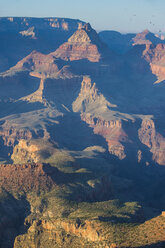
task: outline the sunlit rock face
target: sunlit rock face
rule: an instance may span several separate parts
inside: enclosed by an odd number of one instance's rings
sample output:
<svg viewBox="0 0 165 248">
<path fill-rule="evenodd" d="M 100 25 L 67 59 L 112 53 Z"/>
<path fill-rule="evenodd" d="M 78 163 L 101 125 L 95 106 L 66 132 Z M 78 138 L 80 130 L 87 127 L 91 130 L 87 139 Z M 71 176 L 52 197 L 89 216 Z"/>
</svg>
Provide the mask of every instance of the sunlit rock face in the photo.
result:
<svg viewBox="0 0 165 248">
<path fill-rule="evenodd" d="M 165 139 L 161 134 L 156 131 L 155 125 L 153 120 L 144 120 L 142 123 L 141 127 L 138 132 L 139 134 L 139 138 L 143 144 L 145 144 L 150 150 L 153 155 L 152 158 L 155 162 L 161 165 L 165 165 L 165 157 L 164 153 L 165 149 Z"/>
<path fill-rule="evenodd" d="M 65 43 L 58 48 L 54 54 L 57 57 L 59 57 L 65 60 L 69 60 L 72 61 L 77 60 L 86 59 L 92 62 L 99 62 L 102 57 L 102 53 L 106 51 L 107 51 L 106 45 L 102 43 L 102 42 L 96 32 L 96 31 L 91 28 L 90 24 L 85 24 L 82 28 L 78 29 L 68 40 L 69 41 Z"/>
<path fill-rule="evenodd" d="M 49 247 L 53 248 L 120 247 L 146 247 L 157 243 L 164 242 L 164 218 L 161 214 L 165 205 L 164 189 L 165 142 L 164 126 L 165 100 L 165 47 L 163 40 L 146 30 L 138 34 L 123 35 L 113 31 L 109 33 L 110 37 L 106 46 L 106 37 L 98 34 L 89 24 L 82 21 L 63 18 L 10 18 L 0 18 L 0 151 L 0 246 L 8 248 Z"/>
</svg>

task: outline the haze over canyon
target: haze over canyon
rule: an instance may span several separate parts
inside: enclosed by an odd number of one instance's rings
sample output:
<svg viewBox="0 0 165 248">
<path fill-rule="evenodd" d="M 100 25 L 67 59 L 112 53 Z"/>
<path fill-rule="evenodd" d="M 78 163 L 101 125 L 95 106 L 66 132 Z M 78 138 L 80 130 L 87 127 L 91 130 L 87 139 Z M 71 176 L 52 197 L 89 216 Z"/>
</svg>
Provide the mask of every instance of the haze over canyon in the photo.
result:
<svg viewBox="0 0 165 248">
<path fill-rule="evenodd" d="M 6 248 L 73 247 L 138 248 L 165 247 L 165 196 L 164 192 L 165 182 L 165 103 L 165 38 L 146 30 L 136 34 L 124 34 L 114 31 L 102 31 L 98 33 L 92 28 L 90 24 L 80 20 L 59 18 L 1 17 L 0 23 L 0 164 L 0 247 Z"/>
</svg>

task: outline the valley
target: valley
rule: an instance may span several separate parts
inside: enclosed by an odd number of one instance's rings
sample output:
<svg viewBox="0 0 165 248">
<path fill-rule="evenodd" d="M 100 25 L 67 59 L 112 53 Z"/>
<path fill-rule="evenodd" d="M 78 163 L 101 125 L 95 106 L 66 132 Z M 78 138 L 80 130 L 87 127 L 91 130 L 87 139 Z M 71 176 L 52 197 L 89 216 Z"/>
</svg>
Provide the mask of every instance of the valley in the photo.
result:
<svg viewBox="0 0 165 248">
<path fill-rule="evenodd" d="M 98 34 L 89 24 L 79 20 L 63 18 L 14 18 L 0 18 L 0 171 L 0 248 L 11 248 L 73 247 L 134 248 L 153 248 L 165 246 L 165 217 L 162 213 L 165 209 L 164 183 L 165 171 L 165 134 L 164 130 L 165 72 L 165 46 L 163 40 L 146 30 L 138 34 L 121 35 L 116 32 L 105 31 Z M 113 44 L 114 36 L 117 46 Z"/>
</svg>

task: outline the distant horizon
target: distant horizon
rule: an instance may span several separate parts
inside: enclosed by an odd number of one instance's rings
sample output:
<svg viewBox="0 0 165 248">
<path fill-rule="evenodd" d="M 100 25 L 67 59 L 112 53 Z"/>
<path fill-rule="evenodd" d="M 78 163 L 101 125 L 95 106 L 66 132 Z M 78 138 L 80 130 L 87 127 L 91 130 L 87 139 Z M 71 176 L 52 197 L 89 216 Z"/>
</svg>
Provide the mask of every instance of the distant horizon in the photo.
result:
<svg viewBox="0 0 165 248">
<path fill-rule="evenodd" d="M 7 0 L 1 3 L 0 14 L 1 17 L 20 17 L 43 18 L 47 18 L 54 17 L 61 18 L 78 19 L 90 23 L 93 28 L 98 31 L 107 30 L 112 30 L 117 31 L 121 33 L 137 33 L 141 32 L 146 29 L 147 29 L 154 33 L 165 33 L 164 19 L 164 15 L 165 3 L 163 0 L 124 0 L 126 1 L 118 0 L 115 1 L 111 0 L 90 0 L 92 1 L 84 0 L 83 2 L 80 0 L 62 0 L 59 2 L 52 0 L 43 1 L 45 0 L 31 0 L 27 1 L 23 0 Z"/>
<path fill-rule="evenodd" d="M 0 18 L 27 18 L 42 19 L 47 18 L 45 19 L 54 18 L 63 19 L 78 20 L 86 23 L 90 23 L 90 24 L 94 30 L 95 29 L 97 32 L 106 31 L 111 31 L 118 32 L 122 34 L 131 34 L 129 33 L 133 34 L 140 33 L 146 30 L 147 30 L 152 33 L 157 34 L 159 33 L 157 32 L 153 32 L 150 30 L 146 28 L 145 28 L 142 30 L 138 32 L 134 31 L 130 32 L 132 31 L 124 31 L 126 32 L 122 31 L 113 29 L 101 29 L 99 30 L 94 28 L 92 24 L 90 22 L 77 18 L 66 17 L 54 16 L 42 16 L 44 17 L 39 16 L 35 17 L 37 16 L 0 16 Z M 161 33 L 164 34 L 165 34 L 165 30 L 164 32 Z"/>
</svg>

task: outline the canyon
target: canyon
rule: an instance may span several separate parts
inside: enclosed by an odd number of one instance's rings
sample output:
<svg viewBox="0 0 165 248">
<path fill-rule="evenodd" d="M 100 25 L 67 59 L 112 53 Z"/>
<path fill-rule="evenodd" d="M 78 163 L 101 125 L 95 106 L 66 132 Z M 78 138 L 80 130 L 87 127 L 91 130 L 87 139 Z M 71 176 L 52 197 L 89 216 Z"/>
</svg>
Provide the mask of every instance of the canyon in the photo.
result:
<svg viewBox="0 0 165 248">
<path fill-rule="evenodd" d="M 165 157 L 164 108 L 165 94 L 165 42 L 147 29 L 138 34 L 121 34 L 115 31 L 103 31 L 98 34 L 89 24 L 82 21 L 64 18 L 24 18 L 8 17 L 0 19 L 0 174 L 0 247 L 6 248 L 55 247 L 100 247 L 111 248 L 164 247 L 164 209 L 165 199 L 164 195 Z M 154 235 L 150 235 L 152 227 Z"/>
</svg>

